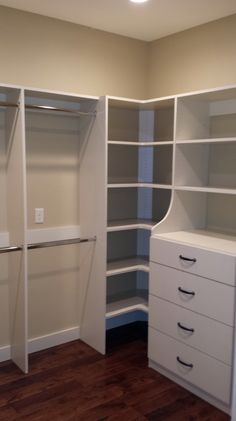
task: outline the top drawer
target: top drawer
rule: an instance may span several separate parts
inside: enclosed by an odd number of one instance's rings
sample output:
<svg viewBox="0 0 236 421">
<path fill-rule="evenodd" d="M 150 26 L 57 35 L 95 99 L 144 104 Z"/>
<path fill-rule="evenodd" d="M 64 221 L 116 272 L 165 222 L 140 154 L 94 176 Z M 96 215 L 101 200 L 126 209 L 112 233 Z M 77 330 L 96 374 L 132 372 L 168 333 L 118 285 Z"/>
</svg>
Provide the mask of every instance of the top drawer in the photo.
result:
<svg viewBox="0 0 236 421">
<path fill-rule="evenodd" d="M 202 276 L 203 277 L 215 280 L 226 284 L 235 285 L 235 257 L 227 254 L 208 250 L 197 247 L 190 246 L 165 240 L 159 238 L 151 237 L 150 258 L 151 261 L 175 268 L 187 272 Z"/>
</svg>

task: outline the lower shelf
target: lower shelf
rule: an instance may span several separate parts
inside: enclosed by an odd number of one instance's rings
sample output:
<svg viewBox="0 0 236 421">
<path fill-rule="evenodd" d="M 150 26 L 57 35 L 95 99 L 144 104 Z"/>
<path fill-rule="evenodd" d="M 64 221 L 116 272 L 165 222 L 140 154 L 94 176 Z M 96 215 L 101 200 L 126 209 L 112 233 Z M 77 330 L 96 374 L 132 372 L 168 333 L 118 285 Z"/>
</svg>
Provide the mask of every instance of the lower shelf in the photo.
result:
<svg viewBox="0 0 236 421">
<path fill-rule="evenodd" d="M 143 258 L 138 257 L 134 257 L 132 258 L 124 259 L 108 262 L 106 275 L 109 276 L 125 273 L 136 271 L 142 271 L 149 272 L 149 261 L 143 257 Z"/>
<path fill-rule="evenodd" d="M 146 313 L 148 313 L 148 303 L 147 299 L 141 296 L 133 296 L 133 297 L 122 299 L 115 301 L 111 302 L 107 304 L 106 319 L 108 319 L 122 315 L 135 311 L 142 311 Z"/>
</svg>

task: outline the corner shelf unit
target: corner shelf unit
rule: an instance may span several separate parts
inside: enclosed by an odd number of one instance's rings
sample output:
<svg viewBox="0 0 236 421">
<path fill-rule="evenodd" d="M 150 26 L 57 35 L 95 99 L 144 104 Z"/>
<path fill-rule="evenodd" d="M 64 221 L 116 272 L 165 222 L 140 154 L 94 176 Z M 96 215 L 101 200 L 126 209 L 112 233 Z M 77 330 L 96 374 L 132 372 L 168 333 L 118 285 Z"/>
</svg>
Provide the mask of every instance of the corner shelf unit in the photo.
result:
<svg viewBox="0 0 236 421">
<path fill-rule="evenodd" d="M 107 100 L 108 120 L 107 151 L 107 290 L 107 310 L 106 317 L 109 322 L 108 327 L 124 324 L 131 320 L 139 320 L 140 315 L 148 313 L 149 241 L 152 228 L 163 219 L 167 212 L 171 201 L 172 183 L 173 137 L 174 125 L 174 99 L 170 98 L 156 101 L 148 105 L 141 101 L 109 97 Z M 117 293 L 112 294 L 113 287 Z M 133 318 L 129 319 L 128 314 Z"/>
</svg>

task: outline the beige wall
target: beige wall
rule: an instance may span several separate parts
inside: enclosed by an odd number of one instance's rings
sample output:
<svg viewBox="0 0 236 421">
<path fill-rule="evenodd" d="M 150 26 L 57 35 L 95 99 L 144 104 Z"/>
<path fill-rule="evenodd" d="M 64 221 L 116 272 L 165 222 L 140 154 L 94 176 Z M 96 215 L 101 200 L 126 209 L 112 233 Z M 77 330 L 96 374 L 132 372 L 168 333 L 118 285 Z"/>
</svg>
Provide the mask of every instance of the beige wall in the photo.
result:
<svg viewBox="0 0 236 421">
<path fill-rule="evenodd" d="M 197 90 L 218 87 L 229 84 L 236 84 L 236 14 L 232 16 L 166 37 L 149 44 L 150 51 L 149 84 L 149 97 L 156 97 Z"/>
<path fill-rule="evenodd" d="M 166 37 L 150 43 L 139 41 L 66 22 L 16 10 L 0 6 L 0 49 L 1 53 L 0 82 L 56 90 L 92 95 L 101 95 L 105 94 L 138 98 L 155 97 L 236 83 L 236 15 L 232 16 Z"/>
<path fill-rule="evenodd" d="M 138 41 L 54 19 L 48 18 L 3 7 L 0 7 L 0 47 L 1 55 L 0 78 L 1 83 L 19 84 L 27 86 L 92 95 L 103 95 L 108 94 L 113 95 L 143 98 L 147 96 L 147 79 L 148 51 L 146 42 Z"/>
<path fill-rule="evenodd" d="M 174 35 L 162 39 L 149 44 L 64 22 L 6 8 L 0 6 L 0 48 L 1 54 L 0 83 L 20 84 L 34 87 L 75 92 L 83 94 L 98 95 L 107 94 L 130 97 L 143 98 L 172 94 L 179 92 L 213 87 L 236 82 L 236 15 Z M 79 223 L 78 214 L 78 203 L 79 197 L 77 172 L 73 170 L 77 163 L 76 146 L 76 133 L 70 134 L 71 143 L 66 156 L 64 149 L 69 134 L 68 130 L 60 135 L 65 135 L 57 152 L 57 160 L 53 167 L 52 162 L 47 161 L 52 155 L 52 146 L 59 140 L 52 128 L 48 116 L 46 126 L 50 131 L 51 149 L 40 146 L 40 155 L 36 147 L 46 134 L 41 132 L 37 125 L 42 117 L 34 115 L 30 128 L 27 120 L 27 134 L 29 213 L 29 227 L 34 228 L 34 207 L 45 207 L 46 217 L 43 227 L 48 226 Z M 79 325 L 81 308 L 77 304 L 80 297 L 80 289 L 78 271 L 78 263 L 79 246 L 72 246 L 58 250 L 41 251 L 29 255 L 29 304 L 30 336 L 44 335 L 54 331 Z M 0 263 L 0 346 L 7 344 L 9 335 L 8 318 L 7 257 L 2 256 Z M 54 210 L 62 208 L 60 201 L 61 186 L 58 171 L 63 180 L 67 195 L 67 199 L 63 205 L 63 216 Z M 0 156 L 0 202 L 4 203 L 5 189 L 5 179 Z M 5 210 L 0 205 L 0 230 L 5 229 Z M 59 194 L 45 196 L 45 190 L 42 186 L 54 185 L 54 193 Z M 0 135 L 2 131 L 3 122 L 0 115 Z M 0 155 L 3 156 L 3 151 L 0 146 Z M 72 202 L 71 208 L 66 206 Z M 73 131 L 77 129 L 73 124 Z"/>
</svg>

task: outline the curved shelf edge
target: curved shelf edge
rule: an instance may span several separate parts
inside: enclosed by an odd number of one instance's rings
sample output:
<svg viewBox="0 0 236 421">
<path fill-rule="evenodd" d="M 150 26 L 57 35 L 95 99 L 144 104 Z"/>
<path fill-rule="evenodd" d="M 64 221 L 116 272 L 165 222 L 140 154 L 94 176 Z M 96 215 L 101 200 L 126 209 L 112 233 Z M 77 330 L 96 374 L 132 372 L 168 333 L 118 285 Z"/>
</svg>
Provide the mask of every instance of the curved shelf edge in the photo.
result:
<svg viewBox="0 0 236 421">
<path fill-rule="evenodd" d="M 144 311 L 147 315 L 149 311 L 147 302 L 143 299 L 139 297 L 134 297 L 132 298 L 111 303 L 107 305 L 106 319 L 109 319 L 136 311 Z"/>
</svg>

